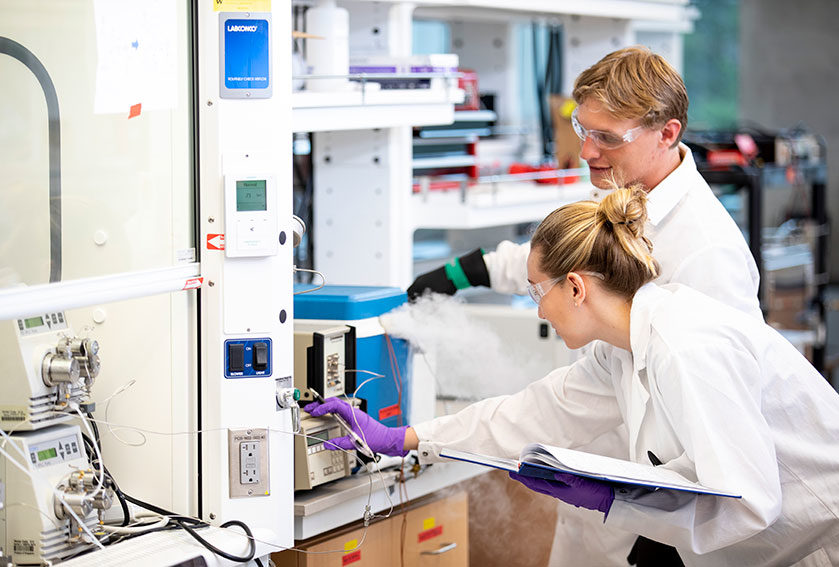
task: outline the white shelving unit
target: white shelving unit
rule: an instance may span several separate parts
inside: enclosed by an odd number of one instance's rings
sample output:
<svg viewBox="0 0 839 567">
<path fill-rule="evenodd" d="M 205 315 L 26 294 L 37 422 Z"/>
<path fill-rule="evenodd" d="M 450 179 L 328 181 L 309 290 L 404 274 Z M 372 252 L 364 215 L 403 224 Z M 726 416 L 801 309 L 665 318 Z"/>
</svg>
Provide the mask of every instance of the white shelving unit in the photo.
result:
<svg viewBox="0 0 839 567">
<path fill-rule="evenodd" d="M 542 185 L 532 182 L 503 182 L 496 184 L 486 184 L 469 188 L 464 194 L 460 190 L 433 191 L 413 194 L 411 201 L 414 228 L 441 229 L 474 229 L 524 223 L 540 219 L 558 207 L 568 203 L 591 198 L 591 185 L 582 182 L 565 185 Z"/>
<path fill-rule="evenodd" d="M 426 14 L 433 10 L 443 16 L 463 18 L 482 19 L 492 16 L 494 12 L 500 12 L 507 16 L 540 14 L 551 15 L 571 15 L 634 20 L 648 20 L 678 24 L 693 16 L 693 11 L 688 0 L 522 0 L 512 3 L 507 0 L 420 0 L 409 3 L 414 4 Z M 358 0 L 358 2 L 376 2 L 382 4 L 402 4 L 409 0 Z"/>
<path fill-rule="evenodd" d="M 297 92 L 292 94 L 292 131 L 297 132 L 315 132 L 430 125 L 451 123 L 454 119 L 454 105 L 463 101 L 463 91 L 459 89 L 374 90 L 368 88 L 363 92 L 359 89 L 336 92 Z"/>
<path fill-rule="evenodd" d="M 441 164 L 412 157 L 412 126 L 453 123 L 454 105 L 462 99 L 462 91 L 383 91 L 293 94 L 292 130 L 314 132 L 314 263 L 330 283 L 408 287 L 413 278 L 413 231 L 422 228 L 461 229 L 483 228 L 536 221 L 561 204 L 590 196 L 588 183 L 557 186 L 506 182 L 470 187 L 466 190 L 412 192 L 412 169 Z M 512 3 L 507 0 L 338 0 L 350 13 L 350 53 L 411 56 L 413 19 L 442 19 L 451 22 L 452 51 L 459 56 L 461 67 L 478 71 L 480 90 L 498 93 L 495 109 L 503 125 L 514 124 L 518 114 L 513 25 L 536 18 L 561 22 L 565 31 L 563 48 L 564 92 L 569 92 L 578 73 L 612 50 L 653 38 L 656 50 L 668 57 L 678 70 L 681 65 L 681 33 L 689 30 L 696 13 L 686 0 L 522 0 Z M 480 112 L 458 115 L 458 119 L 485 120 L 490 117 Z"/>
</svg>

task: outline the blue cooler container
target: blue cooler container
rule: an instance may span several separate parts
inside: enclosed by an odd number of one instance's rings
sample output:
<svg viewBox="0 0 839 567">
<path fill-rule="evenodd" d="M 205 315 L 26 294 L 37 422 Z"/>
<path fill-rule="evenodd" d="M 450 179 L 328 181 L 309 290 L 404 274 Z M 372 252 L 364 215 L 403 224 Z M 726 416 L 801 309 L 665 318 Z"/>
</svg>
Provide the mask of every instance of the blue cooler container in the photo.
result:
<svg viewBox="0 0 839 567">
<path fill-rule="evenodd" d="M 353 326 L 356 330 L 356 370 L 364 370 L 384 375 L 384 378 L 375 378 L 367 372 L 345 373 L 349 384 L 355 383 L 356 397 L 366 400 L 367 413 L 388 426 L 408 425 L 407 420 L 410 414 L 411 368 L 411 346 L 406 340 L 386 336 L 385 331 L 379 322 L 379 316 L 407 302 L 407 294 L 400 289 L 391 287 L 353 286 L 328 285 L 319 290 L 294 296 L 294 320 L 302 323 L 317 322 Z M 316 287 L 308 284 L 296 284 L 295 292 Z M 347 395 L 354 393 L 348 390 Z"/>
</svg>

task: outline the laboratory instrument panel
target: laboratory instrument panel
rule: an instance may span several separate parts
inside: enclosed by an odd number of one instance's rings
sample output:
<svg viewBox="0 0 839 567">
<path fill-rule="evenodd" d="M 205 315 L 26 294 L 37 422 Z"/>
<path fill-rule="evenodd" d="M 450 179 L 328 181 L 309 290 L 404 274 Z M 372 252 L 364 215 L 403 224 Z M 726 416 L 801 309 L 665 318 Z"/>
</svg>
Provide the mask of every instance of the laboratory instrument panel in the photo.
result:
<svg viewBox="0 0 839 567">
<path fill-rule="evenodd" d="M 0 357 L 0 375 L 5 376 L 0 382 L 0 429 L 22 431 L 39 429 L 69 419 L 68 410 L 88 401 L 91 387 L 100 369 L 99 346 L 96 340 L 88 337 L 77 337 L 69 327 L 62 311 L 19 319 L 0 322 L 0 344 L 11 345 L 11 351 Z"/>
<path fill-rule="evenodd" d="M 13 565 L 38 565 L 56 562 L 94 546 L 89 536 L 79 524 L 79 520 L 83 521 L 89 533 L 96 534 L 103 512 L 111 507 L 114 495 L 111 488 L 100 486 L 98 474 L 90 468 L 78 425 L 58 424 L 42 430 L 13 433 L 5 447 L 5 454 L 0 454 L 0 487 L 5 487 L 6 494 L 5 505 L 0 510 L 0 542 L 5 556 L 10 557 Z M 21 468 L 9 461 L 12 457 Z"/>
<path fill-rule="evenodd" d="M 356 337 L 354 327 L 343 325 L 333 325 L 325 324 L 303 325 L 295 324 L 294 353 L 294 386 L 300 390 L 302 403 L 309 403 L 315 399 L 308 388 L 313 388 L 325 398 L 354 394 L 356 379 L 352 372 L 355 371 L 356 351 Z"/>
<path fill-rule="evenodd" d="M 346 435 L 335 419 L 328 416 L 321 417 L 307 417 L 301 420 L 300 435 L 295 437 L 295 490 L 307 490 L 328 482 L 349 476 L 355 463 L 355 451 L 328 450 L 324 443 L 329 439 Z"/>
<path fill-rule="evenodd" d="M 225 252 L 227 257 L 255 257 L 276 255 L 278 250 L 277 192 L 273 178 L 269 175 L 226 175 L 224 179 L 225 187 Z"/>
</svg>

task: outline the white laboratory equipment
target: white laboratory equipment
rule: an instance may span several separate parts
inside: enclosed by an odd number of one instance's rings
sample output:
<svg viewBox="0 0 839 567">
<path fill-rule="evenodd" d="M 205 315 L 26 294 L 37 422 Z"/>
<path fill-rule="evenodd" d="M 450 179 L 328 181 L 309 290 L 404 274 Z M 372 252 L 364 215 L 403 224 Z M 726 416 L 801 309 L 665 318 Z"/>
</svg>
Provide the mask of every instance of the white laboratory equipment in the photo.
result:
<svg viewBox="0 0 839 567">
<path fill-rule="evenodd" d="M 6 354 L 0 357 L 0 373 L 4 378 L 0 383 L 0 428 L 7 430 L 34 430 L 68 420 L 72 411 L 89 400 L 91 388 L 100 369 L 98 342 L 94 338 L 76 336 L 68 326 L 64 312 L 59 311 L 0 322 L 0 343 L 7 346 Z"/>
<path fill-rule="evenodd" d="M 8 440 L 4 440 L 4 449 L 0 456 L 0 486 L 5 488 L 5 504 L 0 510 L 0 544 L 6 557 L 15 565 L 38 565 L 56 562 L 95 546 L 91 536 L 101 534 L 98 526 L 104 511 L 111 507 L 114 497 L 113 490 L 99 482 L 99 474 L 91 468 L 86 456 L 79 426 L 62 424 L 35 431 L 13 433 Z"/>
<path fill-rule="evenodd" d="M 35 0 L 27 4 L 0 4 L 0 74 L 10 79 L 0 91 L 0 121 L 9 125 L 9 135 L 0 137 L 0 191 L 5 195 L 0 217 L 0 265 L 18 287 L 0 282 L 0 429 L 8 432 L 0 462 L 0 560 L 40 566 L 67 561 L 109 564 L 121 546 L 94 527 L 113 496 L 108 482 L 86 456 L 80 425 L 70 425 L 71 411 L 93 412 L 101 430 L 101 458 L 124 494 L 204 523 L 201 532 L 222 551 L 241 556 L 252 545 L 257 559 L 293 545 L 293 366 L 292 244 L 302 228 L 291 216 L 290 76 L 279 71 L 290 67 L 289 53 L 273 47 L 286 44 L 291 31 L 289 8 L 281 3 L 206 2 L 141 4 L 72 0 L 56 11 L 51 1 Z M 175 531 L 131 538 L 140 555 L 166 547 L 141 542 L 194 540 L 187 532 Z M 203 546 L 198 552 L 210 565 L 230 562 Z M 109 364 L 99 378 L 98 344 L 107 345 Z M 258 541 L 246 538 L 230 521 L 245 521 Z M 86 49 L 66 50 L 73 41 L 82 41 Z M 142 564 L 171 564 L 158 557 Z"/>
</svg>

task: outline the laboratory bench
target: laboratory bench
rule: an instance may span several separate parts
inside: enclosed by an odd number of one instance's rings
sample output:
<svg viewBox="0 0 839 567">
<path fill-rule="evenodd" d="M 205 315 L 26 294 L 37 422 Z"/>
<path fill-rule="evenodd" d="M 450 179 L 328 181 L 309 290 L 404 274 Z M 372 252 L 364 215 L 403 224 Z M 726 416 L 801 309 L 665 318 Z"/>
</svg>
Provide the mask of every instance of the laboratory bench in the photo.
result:
<svg viewBox="0 0 839 567">
<path fill-rule="evenodd" d="M 423 565 L 430 561 L 435 565 L 466 566 L 469 560 L 469 533 L 468 494 L 458 484 L 485 473 L 487 468 L 458 462 L 445 462 L 422 467 L 416 473 L 406 470 L 404 483 L 399 469 L 356 475 L 296 494 L 294 506 L 295 549 L 273 554 L 272 559 L 280 567 L 316 567 L 330 565 L 346 565 L 358 562 L 363 565 Z M 374 516 L 366 528 L 363 521 L 367 505 Z"/>
</svg>

